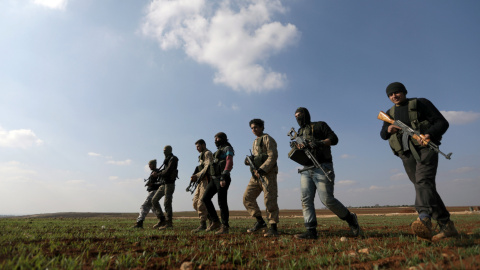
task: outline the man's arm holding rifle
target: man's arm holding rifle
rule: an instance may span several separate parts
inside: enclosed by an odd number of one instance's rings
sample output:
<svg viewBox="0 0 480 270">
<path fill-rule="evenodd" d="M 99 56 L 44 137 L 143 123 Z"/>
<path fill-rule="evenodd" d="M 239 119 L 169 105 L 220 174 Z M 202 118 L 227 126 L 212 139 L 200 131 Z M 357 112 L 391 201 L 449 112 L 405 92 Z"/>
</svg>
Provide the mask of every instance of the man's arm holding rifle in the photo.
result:
<svg viewBox="0 0 480 270">
<path fill-rule="evenodd" d="M 252 171 L 252 176 L 254 176 L 256 178 L 261 180 L 262 184 L 265 188 L 267 188 L 267 184 L 261 172 L 259 172 L 259 169 L 254 166 L 253 159 L 252 160 L 253 155 L 250 150 L 251 155 L 249 156 L 248 154 L 246 157 L 245 164 L 250 166 L 250 167 Z"/>
<path fill-rule="evenodd" d="M 446 159 L 451 159 L 452 153 L 446 154 L 442 152 L 436 144 L 432 142 L 429 134 L 420 134 L 420 132 L 414 130 L 410 127 L 402 122 L 398 120 L 393 119 L 381 110 L 377 118 L 381 120 L 390 124 L 387 130 L 388 133 L 393 134 L 401 131 L 404 135 L 404 139 L 403 144 L 407 143 L 408 137 L 411 137 L 416 140 L 419 144 L 423 146 L 428 147 L 432 150 L 443 155 Z"/>
</svg>

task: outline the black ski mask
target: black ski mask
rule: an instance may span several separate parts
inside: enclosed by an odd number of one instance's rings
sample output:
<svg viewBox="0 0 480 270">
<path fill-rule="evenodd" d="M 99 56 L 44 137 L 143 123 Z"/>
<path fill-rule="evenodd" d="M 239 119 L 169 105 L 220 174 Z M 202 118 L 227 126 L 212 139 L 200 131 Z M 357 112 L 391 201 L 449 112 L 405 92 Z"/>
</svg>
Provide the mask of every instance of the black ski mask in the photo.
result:
<svg viewBox="0 0 480 270">
<path fill-rule="evenodd" d="M 305 108 L 303 107 L 299 107 L 295 112 L 295 114 L 299 113 L 298 117 L 296 117 L 297 123 L 298 123 L 300 127 L 304 127 L 309 124 L 311 123 L 309 111 Z"/>
<path fill-rule="evenodd" d="M 215 138 L 219 138 L 219 140 L 217 140 L 216 139 L 215 144 L 217 148 L 221 146 L 226 144 L 228 142 L 226 133 L 220 132 L 215 135 Z"/>
</svg>

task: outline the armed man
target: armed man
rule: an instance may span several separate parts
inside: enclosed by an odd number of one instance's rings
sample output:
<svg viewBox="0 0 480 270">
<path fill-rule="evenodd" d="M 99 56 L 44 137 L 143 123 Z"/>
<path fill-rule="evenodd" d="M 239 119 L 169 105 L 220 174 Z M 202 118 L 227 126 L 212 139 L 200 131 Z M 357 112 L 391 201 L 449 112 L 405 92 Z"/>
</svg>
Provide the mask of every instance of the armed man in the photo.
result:
<svg viewBox="0 0 480 270">
<path fill-rule="evenodd" d="M 271 227 L 264 235 L 264 237 L 274 236 L 278 236 L 277 224 L 279 223 L 279 208 L 277 203 L 278 193 L 277 179 L 278 169 L 277 162 L 278 154 L 276 141 L 270 136 L 264 132 L 264 121 L 260 119 L 253 119 L 248 123 L 251 129 L 256 138 L 253 143 L 253 157 L 247 157 L 245 161 L 245 165 L 250 166 L 252 175 L 245 191 L 243 198 L 244 205 L 249 214 L 257 220 L 253 227 L 247 230 L 251 233 L 259 231 L 267 227 L 256 200 L 262 191 L 264 192 L 264 199 L 267 215 L 267 219 Z"/>
<path fill-rule="evenodd" d="M 160 171 L 157 176 L 165 183 L 161 185 L 152 199 L 153 208 L 157 217 L 160 217 L 158 223 L 153 226 L 153 228 L 158 228 L 159 230 L 163 230 L 173 227 L 173 213 L 172 208 L 173 194 L 175 190 L 175 182 L 177 178 L 178 172 L 177 168 L 178 164 L 178 159 L 172 152 L 172 147 L 168 145 L 164 147 L 164 152 L 165 158 L 163 163 L 164 169 Z M 165 197 L 164 202 L 166 217 L 163 212 L 159 202 L 162 197 Z"/>
<path fill-rule="evenodd" d="M 226 133 L 219 132 L 214 137 L 217 150 L 213 155 L 213 161 L 209 168 L 209 172 L 212 179 L 207 186 L 202 200 L 207 208 L 208 214 L 212 221 L 211 225 L 204 231 L 212 231 L 219 229 L 214 233 L 218 235 L 229 233 L 229 210 L 227 197 L 228 195 L 228 190 L 231 183 L 230 173 L 233 168 L 233 163 L 234 149 L 228 141 Z M 212 201 L 213 196 L 218 193 L 217 197 L 221 215 L 221 223 Z"/>
<path fill-rule="evenodd" d="M 331 145 L 336 145 L 339 139 L 326 122 L 311 122 L 310 113 L 306 108 L 300 107 L 295 112 L 295 118 L 300 127 L 296 135 L 297 141 L 302 143 L 295 143 L 289 155 L 294 161 L 299 162 L 292 158 L 297 153 L 307 153 L 309 158 L 302 162 L 305 167 L 298 172 L 301 173 L 300 185 L 301 183 L 301 200 L 306 232 L 294 236 L 299 239 L 317 239 L 317 221 L 314 204 L 315 192 L 318 192 L 321 202 L 341 219 L 348 222 L 352 236 L 358 236 L 360 232 L 360 228 L 356 214 L 351 212 L 338 200 L 334 196 L 334 183 L 335 177 L 331 152 Z"/>
<path fill-rule="evenodd" d="M 448 128 L 449 123 L 432 103 L 426 98 L 406 98 L 407 91 L 404 85 L 398 81 L 387 85 L 386 94 L 394 105 L 386 112 L 390 117 L 403 123 L 424 135 L 416 136 L 416 138 L 401 136 L 405 134 L 399 126 L 384 122 L 380 134 L 381 138 L 388 141 L 395 155 L 399 156 L 410 180 L 414 185 L 416 193 L 415 206 L 419 216 L 411 225 L 412 230 L 419 238 L 436 241 L 444 238 L 457 236 L 458 232 L 450 219 L 450 215 L 436 189 L 436 177 L 439 154 L 428 147 L 428 142 L 433 141 L 436 145 L 440 145 L 441 138 Z M 436 220 L 440 228 L 439 233 L 433 235 L 431 218 Z"/>
<path fill-rule="evenodd" d="M 191 180 L 196 186 L 196 188 L 193 199 L 193 207 L 197 212 L 199 216 L 200 222 L 200 226 L 191 232 L 199 232 L 207 230 L 208 211 L 203 201 L 201 200 L 204 194 L 210 178 L 209 174 L 209 170 L 210 166 L 213 162 L 213 155 L 211 151 L 206 148 L 206 144 L 204 140 L 200 139 L 195 143 L 197 151 L 200 153 L 199 158 L 199 164 L 196 169 L 194 174 L 191 176 Z"/>
<path fill-rule="evenodd" d="M 160 170 L 156 168 L 158 162 L 154 159 L 155 160 L 150 160 L 148 164 L 151 171 L 151 173 L 146 183 L 147 189 L 148 194 L 144 202 L 141 206 L 139 215 L 133 228 L 143 228 L 143 223 L 147 215 L 152 208 L 152 199 L 155 194 L 160 186 L 160 183 L 156 181 L 158 180 L 157 174 Z M 162 217 L 158 214 L 157 217 L 159 219 Z M 157 214 L 156 212 L 152 210 L 153 214 Z"/>
</svg>

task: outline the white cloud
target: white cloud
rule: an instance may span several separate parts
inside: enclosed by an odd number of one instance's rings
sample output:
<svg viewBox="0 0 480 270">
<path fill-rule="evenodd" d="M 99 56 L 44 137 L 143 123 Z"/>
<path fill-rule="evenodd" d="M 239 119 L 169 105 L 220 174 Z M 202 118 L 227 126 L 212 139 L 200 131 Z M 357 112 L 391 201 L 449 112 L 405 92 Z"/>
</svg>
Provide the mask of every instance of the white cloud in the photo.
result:
<svg viewBox="0 0 480 270">
<path fill-rule="evenodd" d="M 67 2 L 67 0 L 34 0 L 33 3 L 39 5 L 52 9 L 64 10 L 66 6 Z"/>
<path fill-rule="evenodd" d="M 408 175 L 405 173 L 399 173 L 392 175 L 390 178 L 390 180 L 395 181 L 404 180 L 408 180 Z"/>
<path fill-rule="evenodd" d="M 348 186 L 356 184 L 358 182 L 351 180 L 339 180 L 341 181 L 337 181 L 336 184 L 344 186 Z"/>
<path fill-rule="evenodd" d="M 38 139 L 34 132 L 31 130 L 26 129 L 22 129 L 7 131 L 0 127 L 0 147 L 21 148 L 25 149 L 36 145 L 38 146 L 43 144 L 42 140 Z"/>
<path fill-rule="evenodd" d="M 464 111 L 441 111 L 442 114 L 447 120 L 450 124 L 459 125 L 468 124 L 477 121 L 480 117 L 480 113 L 469 111 L 468 112 Z"/>
<path fill-rule="evenodd" d="M 28 167 L 16 161 L 10 161 L 5 163 L 0 163 L 0 179 L 5 182 L 19 183 L 20 182 L 28 182 L 28 179 L 33 176 L 37 174 L 37 172 L 33 170 L 25 168 Z"/>
<path fill-rule="evenodd" d="M 155 0 L 149 5 L 142 29 L 143 34 L 156 38 L 163 50 L 182 47 L 187 55 L 199 63 L 205 63 L 217 69 L 214 82 L 224 84 L 235 90 L 243 90 L 247 92 L 259 92 L 277 89 L 284 87 L 287 81 L 286 75 L 273 71 L 265 65 L 265 60 L 276 53 L 295 43 L 301 34 L 293 24 L 284 25 L 278 22 L 272 21 L 272 14 L 277 13 L 284 13 L 285 9 L 279 0 L 243 1 L 225 1 L 216 6 L 203 0 Z M 233 5 L 238 6 L 238 11 L 232 9 Z"/>
<path fill-rule="evenodd" d="M 103 155 L 93 152 L 89 152 L 88 155 L 91 156 L 98 156 L 99 157 Z"/>
<path fill-rule="evenodd" d="M 355 157 L 352 155 L 346 154 L 342 154 L 340 157 L 340 158 L 345 159 L 350 159 Z"/>
<path fill-rule="evenodd" d="M 454 170 L 451 171 L 454 173 L 458 173 L 458 174 L 470 172 L 475 170 L 475 168 L 473 167 L 460 167 L 462 168 L 458 168 Z"/>
<path fill-rule="evenodd" d="M 130 165 L 132 161 L 129 159 L 122 161 L 112 161 L 114 160 L 107 161 L 107 164 L 120 165 L 118 166 Z"/>
</svg>

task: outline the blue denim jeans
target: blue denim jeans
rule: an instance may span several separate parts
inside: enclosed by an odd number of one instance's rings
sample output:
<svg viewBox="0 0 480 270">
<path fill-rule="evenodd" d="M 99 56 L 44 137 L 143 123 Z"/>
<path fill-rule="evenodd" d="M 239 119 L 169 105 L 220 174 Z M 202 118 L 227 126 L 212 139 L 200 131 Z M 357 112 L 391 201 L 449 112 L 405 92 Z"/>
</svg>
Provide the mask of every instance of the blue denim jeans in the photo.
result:
<svg viewBox="0 0 480 270">
<path fill-rule="evenodd" d="M 346 218 L 350 211 L 339 201 L 334 196 L 334 181 L 335 177 L 334 174 L 329 175 L 332 181 L 328 180 L 321 169 L 313 169 L 301 172 L 301 198 L 305 227 L 308 229 L 316 228 L 317 224 L 314 201 L 316 190 L 318 193 L 322 204 L 324 205 L 341 219 Z M 323 166 L 333 171 L 333 164 L 329 163 L 329 164 L 324 163 Z"/>
</svg>

